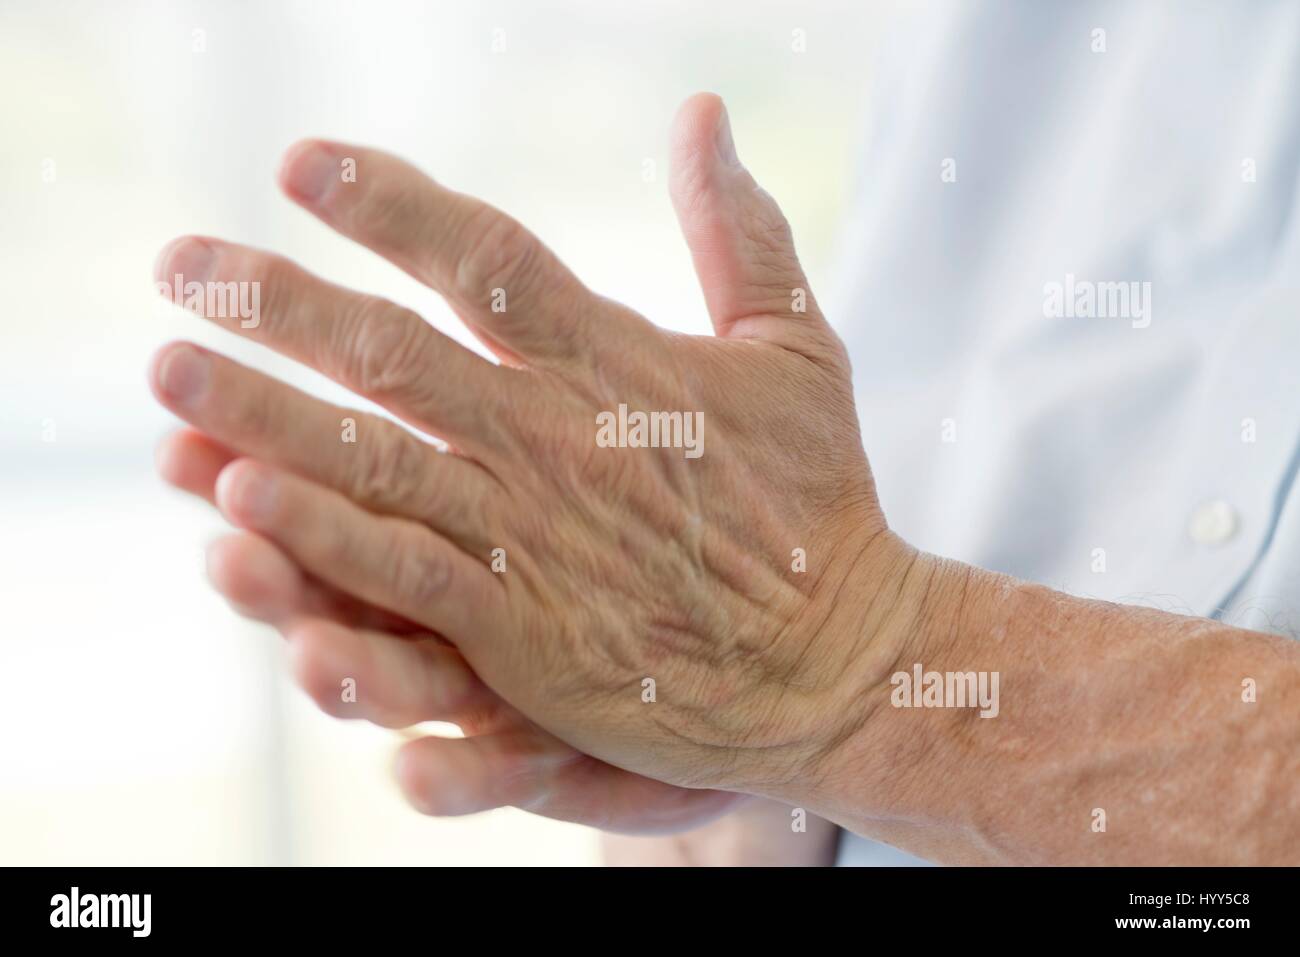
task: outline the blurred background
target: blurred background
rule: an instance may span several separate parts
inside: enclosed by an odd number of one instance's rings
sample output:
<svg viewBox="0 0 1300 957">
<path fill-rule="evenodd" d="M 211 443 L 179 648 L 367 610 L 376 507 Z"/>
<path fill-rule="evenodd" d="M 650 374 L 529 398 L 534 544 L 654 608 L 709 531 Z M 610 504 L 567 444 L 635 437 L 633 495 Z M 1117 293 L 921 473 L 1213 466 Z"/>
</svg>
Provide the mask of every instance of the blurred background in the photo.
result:
<svg viewBox="0 0 1300 957">
<path fill-rule="evenodd" d="M 0 338 L 0 864 L 596 864 L 595 833 L 508 810 L 442 822 L 418 816 L 400 800 L 390 775 L 395 733 L 323 717 L 288 680 L 277 635 L 238 618 L 205 584 L 203 546 L 223 529 L 214 511 L 167 488 L 153 474 L 153 446 L 175 423 L 152 402 L 144 378 L 149 355 L 169 338 L 189 337 L 334 400 L 362 404 L 323 379 L 157 300 L 150 275 L 154 256 L 170 237 L 197 231 L 275 250 L 336 281 L 407 304 L 465 343 L 471 341 L 437 297 L 370 253 L 339 238 L 277 193 L 273 179 L 284 148 L 305 135 L 368 143 L 405 156 L 444 182 L 508 210 L 544 238 L 595 290 L 632 305 L 663 326 L 704 333 L 708 323 L 667 197 L 667 128 L 677 104 L 693 91 L 713 90 L 726 98 L 741 156 L 789 216 L 814 288 L 824 288 L 848 193 L 876 51 L 897 11 L 893 3 L 658 0 L 646 3 L 564 2 L 89 2 L 0 0 L 0 284 L 5 300 Z"/>
</svg>

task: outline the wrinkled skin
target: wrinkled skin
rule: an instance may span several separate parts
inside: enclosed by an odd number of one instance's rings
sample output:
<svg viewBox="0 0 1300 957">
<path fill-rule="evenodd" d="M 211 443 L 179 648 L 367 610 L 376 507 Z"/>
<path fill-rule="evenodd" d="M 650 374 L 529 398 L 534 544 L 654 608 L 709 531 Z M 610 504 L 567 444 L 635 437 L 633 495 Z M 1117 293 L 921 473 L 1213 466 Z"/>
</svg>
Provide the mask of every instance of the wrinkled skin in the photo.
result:
<svg viewBox="0 0 1300 957">
<path fill-rule="evenodd" d="M 873 646 L 869 624 L 884 611 L 863 597 L 900 588 L 909 551 L 885 528 L 860 440 L 845 350 L 810 295 L 781 211 L 737 161 L 720 100 L 703 94 L 686 102 L 674 125 L 672 196 L 715 327 L 712 338 L 668 334 L 625 306 L 591 293 L 518 223 L 476 201 L 439 187 L 393 156 L 336 144 L 304 142 L 289 153 L 281 176 L 286 193 L 337 230 L 383 254 L 437 290 L 502 361 L 494 366 L 445 338 L 407 309 L 324 283 L 278 257 L 210 239 L 177 241 L 160 256 L 159 277 L 262 283 L 261 318 L 255 328 L 215 321 L 317 368 L 451 446 L 446 452 L 383 419 L 327 405 L 214 354 L 183 344 L 164 347 L 151 373 L 158 399 L 191 424 L 160 449 L 160 469 L 170 482 L 213 501 L 241 532 L 217 543 L 209 558 L 214 584 L 246 615 L 277 624 L 290 640 L 298 679 L 328 713 L 399 727 L 434 719 L 458 722 L 466 739 L 422 738 L 403 747 L 398 776 L 411 803 L 428 813 L 461 813 L 506 804 L 612 829 L 653 832 L 694 825 L 818 769 L 852 727 L 847 705 L 880 683 L 891 651 Z M 681 448 L 600 448 L 597 415 L 623 404 L 631 410 L 703 413 L 703 455 L 688 459 Z M 357 182 L 340 182 L 336 172 L 343 157 L 357 159 Z M 339 442 L 339 422 L 355 419 L 356 443 Z M 339 699 L 345 678 L 356 680 L 357 702 Z M 792 568 L 796 548 L 806 556 L 806 571 Z"/>
</svg>

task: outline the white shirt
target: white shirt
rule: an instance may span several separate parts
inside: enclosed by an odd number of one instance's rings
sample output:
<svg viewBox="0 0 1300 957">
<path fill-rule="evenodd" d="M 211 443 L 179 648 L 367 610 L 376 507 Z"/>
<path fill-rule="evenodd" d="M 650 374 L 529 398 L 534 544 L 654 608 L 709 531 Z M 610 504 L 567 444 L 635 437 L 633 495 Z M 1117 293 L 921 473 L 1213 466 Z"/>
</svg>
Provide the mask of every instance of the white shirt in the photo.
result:
<svg viewBox="0 0 1300 957">
<path fill-rule="evenodd" d="M 1300 631 L 1300 495 L 1295 486 L 1300 413 L 1300 3 L 929 4 L 887 41 L 859 196 L 851 213 L 840 287 L 828 300 L 828 312 L 849 345 L 865 442 L 887 517 L 895 530 L 916 547 L 1081 595 L 1224 619 L 1239 626 L 1294 636 Z M 915 859 L 846 834 L 840 864 L 907 863 Z M 1060 310 L 1065 291 L 1078 309 Z"/>
</svg>

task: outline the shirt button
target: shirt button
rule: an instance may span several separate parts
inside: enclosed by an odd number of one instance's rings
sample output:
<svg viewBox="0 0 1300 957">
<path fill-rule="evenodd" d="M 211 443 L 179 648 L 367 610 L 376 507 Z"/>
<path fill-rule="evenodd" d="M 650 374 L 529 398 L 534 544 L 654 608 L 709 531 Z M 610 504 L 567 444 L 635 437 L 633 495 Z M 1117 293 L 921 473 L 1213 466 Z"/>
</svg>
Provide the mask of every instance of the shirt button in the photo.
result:
<svg viewBox="0 0 1300 957">
<path fill-rule="evenodd" d="M 1208 545 L 1220 545 L 1231 539 L 1237 530 L 1238 518 L 1236 511 L 1230 504 L 1222 500 L 1213 500 L 1201 504 L 1193 511 L 1189 524 L 1189 534 L 1194 543 Z"/>
</svg>

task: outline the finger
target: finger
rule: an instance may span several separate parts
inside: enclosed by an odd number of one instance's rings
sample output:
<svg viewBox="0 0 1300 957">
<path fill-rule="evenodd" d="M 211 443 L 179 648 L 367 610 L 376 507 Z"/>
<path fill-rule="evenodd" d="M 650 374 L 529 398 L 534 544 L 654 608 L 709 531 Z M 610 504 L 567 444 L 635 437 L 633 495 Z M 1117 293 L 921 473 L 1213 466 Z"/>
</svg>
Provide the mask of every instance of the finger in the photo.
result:
<svg viewBox="0 0 1300 957">
<path fill-rule="evenodd" d="M 673 123 L 670 183 L 670 194 L 717 334 L 769 338 L 797 336 L 810 326 L 820 332 L 824 323 L 796 253 L 789 225 L 773 198 L 759 187 L 737 158 L 726 111 L 721 99 L 712 94 L 696 94 L 681 106 Z"/>
<path fill-rule="evenodd" d="M 236 458 L 236 454 L 195 429 L 182 428 L 164 437 L 156 448 L 155 463 L 160 476 L 168 483 L 215 505 L 214 488 L 220 470 Z"/>
<path fill-rule="evenodd" d="M 276 543 L 308 573 L 374 606 L 385 608 L 459 644 L 482 634 L 494 635 L 507 632 L 503 615 L 504 590 L 488 568 L 427 528 L 403 519 L 369 513 L 341 494 L 251 459 L 239 459 L 226 467 L 216 481 L 216 500 L 223 514 L 236 526 L 262 534 Z"/>
<path fill-rule="evenodd" d="M 611 830 L 653 833 L 677 830 L 686 821 L 698 821 L 712 813 L 722 813 L 736 802 L 739 796 L 720 791 L 682 789 L 614 767 L 577 751 L 542 730 L 530 725 L 501 732 L 458 739 L 425 737 L 407 743 L 398 751 L 396 771 L 399 785 L 408 802 L 422 813 L 437 816 L 458 816 L 510 805 L 555 819 Z"/>
<path fill-rule="evenodd" d="M 507 706 L 479 680 L 455 648 L 430 638 L 406 639 L 374 631 L 348 627 L 326 620 L 299 620 L 288 632 L 294 673 L 298 682 L 324 712 L 339 718 L 367 720 L 385 727 L 400 728 L 426 721 L 448 721 L 473 728 L 489 726 Z"/>
<path fill-rule="evenodd" d="M 217 462 L 217 449 L 230 449 L 286 468 L 314 482 L 332 487 L 372 511 L 412 518 L 435 527 L 475 554 L 486 554 L 484 516 L 492 514 L 496 483 L 482 468 L 457 455 L 442 453 L 401 427 L 381 417 L 332 405 L 216 354 L 187 343 L 171 343 L 159 351 L 150 370 L 151 387 L 161 403 L 217 442 L 195 466 L 204 474 Z"/>
<path fill-rule="evenodd" d="M 399 785 L 408 802 L 422 813 L 437 816 L 458 816 L 506 806 L 530 808 L 552 787 L 551 781 L 572 763 L 592 760 L 537 727 L 529 725 L 510 731 L 458 739 L 433 737 L 420 738 L 403 745 L 398 752 L 396 770 Z"/>
<path fill-rule="evenodd" d="M 345 624 L 400 635 L 416 632 L 417 626 L 403 618 L 364 603 L 303 573 L 299 567 L 272 543 L 252 533 L 241 532 L 221 537 L 207 547 L 207 575 L 218 592 L 245 617 L 283 628 L 287 623 L 304 616 L 323 617 Z M 220 471 L 238 456 L 203 434 L 190 429 L 182 429 L 164 438 L 158 449 L 158 468 L 168 482 L 215 505 L 215 484 Z"/>
<path fill-rule="evenodd" d="M 156 270 L 160 291 L 182 305 L 229 328 L 310 366 L 422 428 L 470 450 L 493 446 L 502 407 L 523 389 L 523 378 L 509 370 L 501 369 L 435 330 L 417 314 L 393 303 L 324 282 L 283 257 L 209 238 L 183 237 L 172 242 L 160 253 Z M 225 288 L 247 289 L 246 301 L 231 305 L 236 296 L 216 294 Z M 230 313 L 255 313 L 248 319 L 231 317 Z M 190 288 L 206 291 L 203 295 L 187 293 Z"/>
<path fill-rule="evenodd" d="M 271 542 L 253 533 L 237 532 L 219 538 L 209 545 L 206 553 L 208 577 L 214 587 L 238 611 L 246 617 L 276 626 L 283 633 L 296 622 L 305 618 L 323 618 L 348 626 L 364 628 L 397 635 L 409 635 L 422 630 L 409 621 L 360 601 L 305 574 L 293 561 Z"/>
<path fill-rule="evenodd" d="M 474 198 L 444 188 L 407 163 L 388 154 L 355 146 L 312 140 L 297 143 L 285 156 L 280 177 L 284 192 L 342 234 L 370 248 L 438 291 L 476 334 L 506 360 L 542 364 L 568 361 L 586 356 L 599 329 L 589 318 L 598 301 L 544 244 L 513 219 Z M 350 159 L 356 176 L 346 180 L 341 174 Z"/>
</svg>

